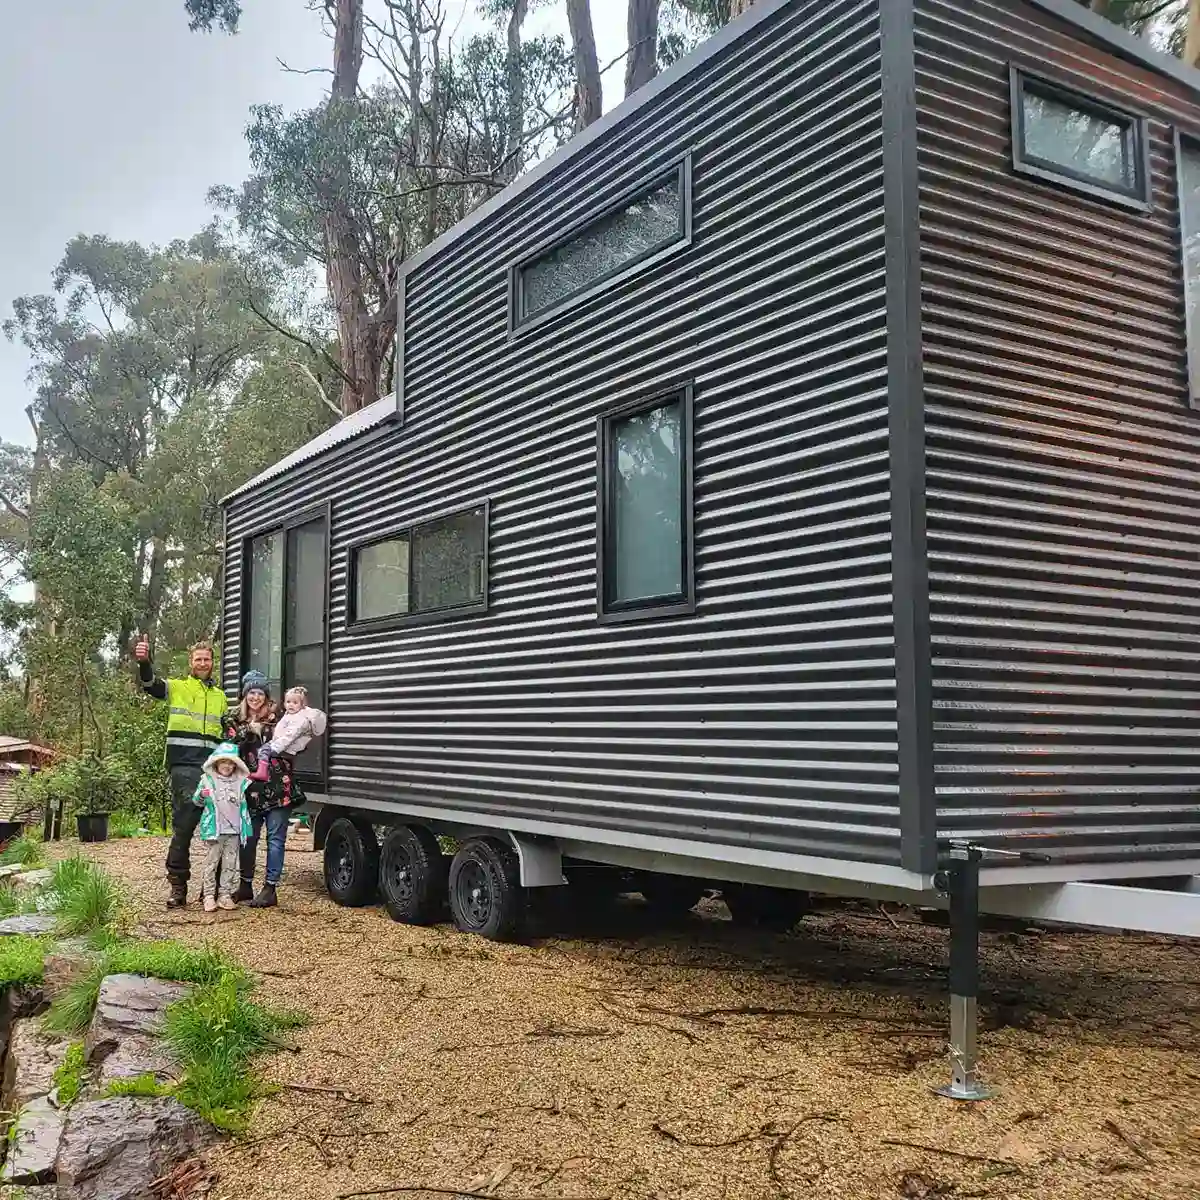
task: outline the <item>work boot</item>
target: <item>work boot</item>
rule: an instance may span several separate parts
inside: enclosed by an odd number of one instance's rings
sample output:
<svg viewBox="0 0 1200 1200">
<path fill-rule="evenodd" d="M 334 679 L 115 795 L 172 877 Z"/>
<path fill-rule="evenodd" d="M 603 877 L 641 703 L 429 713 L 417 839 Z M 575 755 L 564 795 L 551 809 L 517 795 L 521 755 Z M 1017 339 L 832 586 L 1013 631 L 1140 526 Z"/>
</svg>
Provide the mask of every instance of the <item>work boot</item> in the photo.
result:
<svg viewBox="0 0 1200 1200">
<path fill-rule="evenodd" d="M 237 903 L 243 903 L 251 901 L 255 898 L 252 887 L 252 882 L 243 878 L 240 882 L 238 887 L 232 895 L 233 901 Z"/>
<path fill-rule="evenodd" d="M 277 906 L 276 885 L 267 883 L 254 899 L 250 902 L 249 907 L 254 908 L 265 908 Z"/>
<path fill-rule="evenodd" d="M 175 881 L 171 881 L 170 888 L 170 893 L 166 903 L 167 908 L 174 909 L 186 907 L 187 901 L 187 893 L 186 884 Z"/>
</svg>

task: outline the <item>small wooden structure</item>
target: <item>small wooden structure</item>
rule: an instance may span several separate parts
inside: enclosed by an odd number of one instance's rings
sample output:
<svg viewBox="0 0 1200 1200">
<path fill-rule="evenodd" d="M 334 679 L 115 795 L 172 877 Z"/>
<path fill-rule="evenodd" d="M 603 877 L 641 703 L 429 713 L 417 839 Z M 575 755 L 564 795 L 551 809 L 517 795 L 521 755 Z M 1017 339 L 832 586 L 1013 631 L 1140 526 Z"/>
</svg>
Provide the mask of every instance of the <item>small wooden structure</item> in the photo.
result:
<svg viewBox="0 0 1200 1200">
<path fill-rule="evenodd" d="M 31 817 L 40 816 L 28 802 L 21 800 L 17 782 L 22 775 L 46 767 L 54 757 L 54 752 L 50 749 L 33 743 L 26 739 L 0 735 L 0 823 L 27 822 Z"/>
</svg>

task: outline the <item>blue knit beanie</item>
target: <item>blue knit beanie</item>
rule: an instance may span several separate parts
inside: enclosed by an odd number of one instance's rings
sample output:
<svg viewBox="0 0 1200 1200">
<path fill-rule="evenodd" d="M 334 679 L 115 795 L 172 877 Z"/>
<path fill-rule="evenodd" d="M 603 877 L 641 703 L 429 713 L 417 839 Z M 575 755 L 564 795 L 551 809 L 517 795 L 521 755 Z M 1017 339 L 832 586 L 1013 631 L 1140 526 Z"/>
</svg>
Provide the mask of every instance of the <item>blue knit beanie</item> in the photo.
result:
<svg viewBox="0 0 1200 1200">
<path fill-rule="evenodd" d="M 241 681 L 241 695 L 243 699 L 251 690 L 261 690 L 269 699 L 270 695 L 269 681 L 266 676 L 257 670 L 251 669 L 244 674 Z"/>
</svg>

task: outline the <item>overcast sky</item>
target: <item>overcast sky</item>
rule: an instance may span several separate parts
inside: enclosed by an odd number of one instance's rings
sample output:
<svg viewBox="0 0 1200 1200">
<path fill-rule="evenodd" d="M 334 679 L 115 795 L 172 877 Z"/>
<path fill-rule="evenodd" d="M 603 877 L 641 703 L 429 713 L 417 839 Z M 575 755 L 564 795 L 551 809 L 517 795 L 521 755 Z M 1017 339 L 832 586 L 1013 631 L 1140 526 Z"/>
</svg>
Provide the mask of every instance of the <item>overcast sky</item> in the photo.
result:
<svg viewBox="0 0 1200 1200">
<path fill-rule="evenodd" d="M 318 101 L 324 77 L 285 74 L 276 59 L 298 66 L 325 65 L 330 53 L 317 21 L 301 0 L 245 0 L 242 30 L 236 38 L 189 33 L 182 0 L 39 0 L 7 6 L 0 50 L 0 154 L 6 184 L 0 192 L 0 321 L 9 317 L 14 296 L 51 290 L 49 277 L 67 241 L 78 232 L 160 243 L 194 233 L 211 215 L 204 197 L 211 184 L 240 182 L 248 170 L 243 133 L 251 104 L 275 102 L 296 109 Z M 27 442 L 31 433 L 23 411 L 29 399 L 27 354 L 0 337 L 0 439 Z M 599 57 L 606 64 L 624 50 L 625 0 L 592 0 Z M 558 5 L 530 25 L 566 29 Z M 620 98 L 620 71 L 605 78 L 608 106 Z"/>
</svg>

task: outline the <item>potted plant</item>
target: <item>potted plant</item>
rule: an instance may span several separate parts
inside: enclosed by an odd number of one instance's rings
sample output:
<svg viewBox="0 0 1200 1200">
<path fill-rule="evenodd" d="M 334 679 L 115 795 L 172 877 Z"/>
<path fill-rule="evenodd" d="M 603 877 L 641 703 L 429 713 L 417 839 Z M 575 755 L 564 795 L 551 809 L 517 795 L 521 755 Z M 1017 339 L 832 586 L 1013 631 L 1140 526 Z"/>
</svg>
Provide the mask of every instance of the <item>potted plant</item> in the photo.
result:
<svg viewBox="0 0 1200 1200">
<path fill-rule="evenodd" d="M 121 794 L 128 782 L 128 771 L 123 759 L 115 755 L 100 756 L 94 754 L 77 759 L 71 764 L 75 778 L 74 794 L 80 842 L 101 842 L 107 840 L 109 817 L 116 807 Z"/>
</svg>

